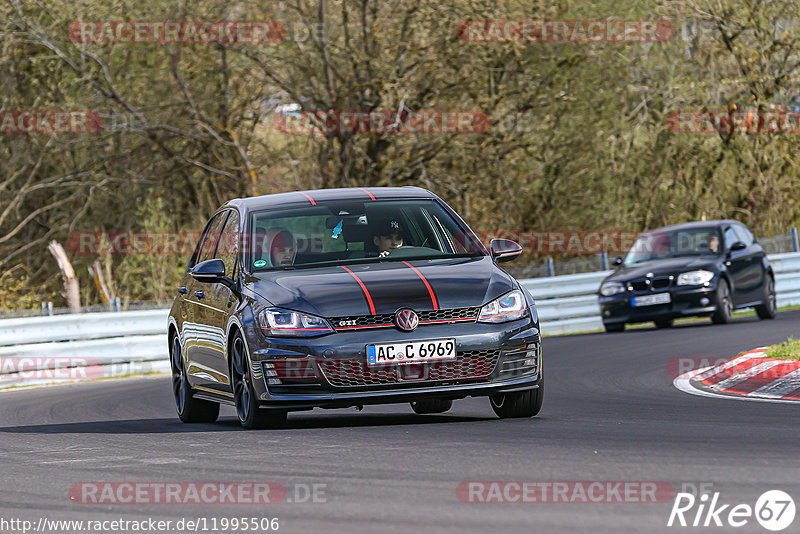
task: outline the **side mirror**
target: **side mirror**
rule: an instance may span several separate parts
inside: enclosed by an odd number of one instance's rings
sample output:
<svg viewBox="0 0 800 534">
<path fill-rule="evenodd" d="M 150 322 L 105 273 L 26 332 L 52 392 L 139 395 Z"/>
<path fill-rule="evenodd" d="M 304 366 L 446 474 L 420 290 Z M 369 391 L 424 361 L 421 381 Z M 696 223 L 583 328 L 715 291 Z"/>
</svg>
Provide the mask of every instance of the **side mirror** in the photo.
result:
<svg viewBox="0 0 800 534">
<path fill-rule="evenodd" d="M 616 267 L 618 267 L 622 265 L 623 263 L 623 258 L 620 256 L 616 256 L 612 261 L 612 265 Z"/>
<path fill-rule="evenodd" d="M 202 262 L 194 266 L 190 273 L 190 274 L 195 280 L 206 283 L 216 283 L 221 281 L 225 276 L 225 267 L 224 262 L 220 259 L 210 259 Z"/>
<path fill-rule="evenodd" d="M 746 248 L 746 244 L 740 241 L 736 241 L 738 242 L 733 243 L 730 248 L 731 251 L 736 251 L 741 250 Z"/>
<path fill-rule="evenodd" d="M 517 243 L 513 241 L 505 239 L 492 239 L 490 243 L 490 249 L 492 257 L 499 263 L 510 261 L 516 259 L 522 252 L 522 247 Z"/>
<path fill-rule="evenodd" d="M 225 267 L 224 262 L 220 259 L 212 259 L 201 262 L 193 267 L 189 274 L 196 280 L 203 283 L 221 283 L 229 288 L 237 298 L 241 298 L 241 294 L 237 282 L 225 275 Z"/>
</svg>

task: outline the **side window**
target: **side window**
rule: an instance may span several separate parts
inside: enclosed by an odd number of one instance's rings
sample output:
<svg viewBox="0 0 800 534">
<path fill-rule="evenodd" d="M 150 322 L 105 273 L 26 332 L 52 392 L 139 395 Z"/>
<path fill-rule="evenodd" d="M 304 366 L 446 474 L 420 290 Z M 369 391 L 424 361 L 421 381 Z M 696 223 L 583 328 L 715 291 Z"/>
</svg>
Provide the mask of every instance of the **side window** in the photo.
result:
<svg viewBox="0 0 800 534">
<path fill-rule="evenodd" d="M 752 245 L 754 241 L 754 237 L 748 229 L 742 225 L 736 224 L 734 227 L 736 232 L 739 237 L 739 240 L 743 242 L 748 246 Z"/>
<path fill-rule="evenodd" d="M 239 229 L 240 228 L 238 212 L 232 211 L 223 229 L 215 257 L 221 259 L 225 264 L 225 275 L 231 278 L 235 278 L 236 263 L 238 255 Z"/>
<path fill-rule="evenodd" d="M 729 250 L 732 245 L 736 242 L 740 240 L 740 239 L 736 234 L 733 227 L 728 227 L 725 231 L 724 235 L 725 247 L 726 250 Z"/>
<path fill-rule="evenodd" d="M 219 214 L 208 229 L 202 240 L 200 252 L 198 259 L 198 263 L 214 258 L 217 243 L 219 239 L 221 228 L 227 216 L 228 210 Z"/>
<path fill-rule="evenodd" d="M 198 258 L 200 257 L 205 238 L 208 234 L 211 228 L 219 217 L 218 215 L 214 215 L 207 223 L 203 231 L 200 235 L 197 242 L 196 246 L 189 263 L 188 270 L 198 263 Z"/>
</svg>

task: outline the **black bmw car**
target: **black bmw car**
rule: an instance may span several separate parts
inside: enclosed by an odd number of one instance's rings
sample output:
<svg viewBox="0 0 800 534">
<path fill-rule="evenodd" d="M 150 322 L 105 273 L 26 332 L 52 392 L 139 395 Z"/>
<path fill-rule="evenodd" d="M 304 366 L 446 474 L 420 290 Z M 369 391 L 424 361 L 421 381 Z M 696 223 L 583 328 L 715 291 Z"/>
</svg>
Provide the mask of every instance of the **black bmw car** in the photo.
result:
<svg viewBox="0 0 800 534">
<path fill-rule="evenodd" d="M 615 259 L 616 271 L 603 280 L 598 292 L 602 318 L 606 331 L 617 332 L 624 330 L 626 323 L 654 321 L 657 328 L 669 328 L 675 318 L 691 316 L 710 316 L 714 323 L 728 323 L 735 308 L 754 307 L 760 319 L 773 319 L 777 314 L 774 274 L 763 249 L 744 225 L 731 220 L 688 223 L 661 228 L 641 234 L 626 255 Z"/>
<path fill-rule="evenodd" d="M 544 387 L 538 317 L 532 296 L 496 264 L 516 258 L 522 249 L 513 241 L 493 240 L 488 251 L 461 218 L 436 195 L 419 188 L 361 188 L 294 192 L 228 201 L 210 219 L 190 261 L 169 316 L 168 333 L 175 402 L 182 422 L 209 422 L 217 419 L 220 403 L 233 405 L 244 428 L 281 426 L 289 411 L 408 402 L 416 413 L 440 413 L 449 410 L 453 400 L 470 396 L 486 396 L 499 417 L 530 417 L 540 412 Z"/>
</svg>

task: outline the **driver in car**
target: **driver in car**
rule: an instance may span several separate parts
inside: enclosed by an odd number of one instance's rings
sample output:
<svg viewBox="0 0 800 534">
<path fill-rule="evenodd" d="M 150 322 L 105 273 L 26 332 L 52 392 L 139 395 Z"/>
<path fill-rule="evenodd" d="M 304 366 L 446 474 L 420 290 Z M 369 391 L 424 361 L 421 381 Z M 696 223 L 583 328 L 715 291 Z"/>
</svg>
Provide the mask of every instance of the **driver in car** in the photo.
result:
<svg viewBox="0 0 800 534">
<path fill-rule="evenodd" d="M 404 239 L 405 235 L 399 222 L 395 219 L 391 219 L 381 224 L 373 237 L 373 242 L 378 249 L 378 256 L 383 257 L 388 256 L 394 249 L 404 246 Z"/>
<path fill-rule="evenodd" d="M 708 242 L 708 247 L 712 253 L 717 254 L 719 250 L 719 239 L 717 235 L 713 234 L 709 237 Z"/>
</svg>

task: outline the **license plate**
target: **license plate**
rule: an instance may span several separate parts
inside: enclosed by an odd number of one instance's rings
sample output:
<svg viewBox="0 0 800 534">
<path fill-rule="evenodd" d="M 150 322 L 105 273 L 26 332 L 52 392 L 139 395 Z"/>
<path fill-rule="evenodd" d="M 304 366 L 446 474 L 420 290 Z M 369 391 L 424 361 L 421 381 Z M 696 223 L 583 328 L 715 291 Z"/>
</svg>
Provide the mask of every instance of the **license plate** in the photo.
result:
<svg viewBox="0 0 800 534">
<path fill-rule="evenodd" d="M 661 293 L 657 294 L 635 297 L 631 299 L 631 305 L 634 307 L 648 306 L 662 304 L 671 303 L 670 293 Z"/>
<path fill-rule="evenodd" d="M 367 345 L 366 349 L 368 366 L 374 366 L 392 364 L 398 365 L 415 364 L 433 361 L 456 360 L 456 346 L 455 339 L 432 340 L 402 343 L 381 344 Z"/>
</svg>

